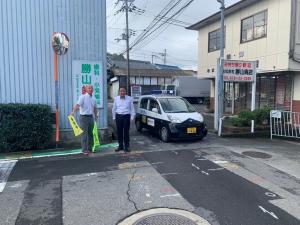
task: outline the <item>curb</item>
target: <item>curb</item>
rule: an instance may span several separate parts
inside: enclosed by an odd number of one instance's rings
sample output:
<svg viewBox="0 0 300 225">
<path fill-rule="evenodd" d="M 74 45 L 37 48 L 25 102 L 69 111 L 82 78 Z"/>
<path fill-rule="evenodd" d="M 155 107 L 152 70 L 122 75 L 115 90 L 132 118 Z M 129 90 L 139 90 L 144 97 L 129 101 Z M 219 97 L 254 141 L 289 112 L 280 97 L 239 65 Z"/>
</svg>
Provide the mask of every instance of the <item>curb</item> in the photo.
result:
<svg viewBox="0 0 300 225">
<path fill-rule="evenodd" d="M 0 154 L 0 161 L 12 160 L 29 159 L 47 157 L 58 156 L 73 155 L 78 154 L 82 154 L 82 150 L 80 149 L 69 149 L 71 150 L 54 151 L 42 152 L 34 151 L 36 152 L 29 151 L 31 152 L 22 152 L 12 153 Z M 98 153 L 106 150 L 110 150 L 117 147 L 119 145 L 116 143 L 111 143 L 102 145 L 97 149 L 96 149 L 95 153 Z"/>
</svg>

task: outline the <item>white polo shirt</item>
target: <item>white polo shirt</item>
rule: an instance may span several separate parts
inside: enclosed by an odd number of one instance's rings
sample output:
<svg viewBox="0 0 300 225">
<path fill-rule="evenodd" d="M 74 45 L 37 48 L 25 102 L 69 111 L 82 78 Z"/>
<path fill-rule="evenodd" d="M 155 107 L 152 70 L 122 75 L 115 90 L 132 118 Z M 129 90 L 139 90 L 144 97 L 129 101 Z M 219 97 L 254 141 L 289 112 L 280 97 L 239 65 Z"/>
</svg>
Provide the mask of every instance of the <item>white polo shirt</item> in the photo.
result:
<svg viewBox="0 0 300 225">
<path fill-rule="evenodd" d="M 80 115 L 93 115 L 94 113 L 94 109 L 96 105 L 96 98 L 95 100 L 94 96 L 90 96 L 87 92 L 86 94 L 80 96 L 78 101 L 77 103 L 80 107 Z"/>
</svg>

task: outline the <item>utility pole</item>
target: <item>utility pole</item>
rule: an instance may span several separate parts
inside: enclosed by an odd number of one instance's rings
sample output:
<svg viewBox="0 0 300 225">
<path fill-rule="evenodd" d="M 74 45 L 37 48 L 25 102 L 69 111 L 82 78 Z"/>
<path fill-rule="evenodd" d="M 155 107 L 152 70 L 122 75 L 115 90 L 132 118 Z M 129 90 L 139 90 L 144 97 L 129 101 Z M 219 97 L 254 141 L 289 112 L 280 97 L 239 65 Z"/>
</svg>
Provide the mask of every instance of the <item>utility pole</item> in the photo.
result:
<svg viewBox="0 0 300 225">
<path fill-rule="evenodd" d="M 126 43 L 127 59 L 127 91 L 128 95 L 131 95 L 130 84 L 130 66 L 129 49 L 129 32 L 128 15 L 128 0 L 125 0 L 126 14 Z"/>
<path fill-rule="evenodd" d="M 224 93 L 223 86 L 223 72 L 224 52 L 224 16 L 225 4 L 225 0 L 217 0 L 221 5 L 220 9 L 221 17 L 221 21 L 220 34 L 221 38 L 220 42 L 220 57 L 218 61 L 218 72 L 215 81 L 215 85 L 216 89 L 215 94 L 215 130 L 219 130 L 220 129 L 219 124 L 222 117 L 223 111 L 223 91 Z"/>
<path fill-rule="evenodd" d="M 163 57 L 163 62 L 165 66 L 166 64 L 166 58 L 167 52 L 166 54 L 167 50 L 165 48 L 163 53 L 159 53 L 159 55 Z"/>
</svg>

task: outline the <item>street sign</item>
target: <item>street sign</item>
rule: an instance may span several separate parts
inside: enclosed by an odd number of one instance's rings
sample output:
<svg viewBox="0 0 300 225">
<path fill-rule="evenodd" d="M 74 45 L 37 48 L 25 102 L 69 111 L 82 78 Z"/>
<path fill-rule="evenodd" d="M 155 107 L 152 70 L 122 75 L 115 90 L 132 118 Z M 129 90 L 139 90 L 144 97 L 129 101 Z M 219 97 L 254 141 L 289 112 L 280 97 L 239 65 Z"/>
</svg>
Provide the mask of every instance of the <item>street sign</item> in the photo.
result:
<svg viewBox="0 0 300 225">
<path fill-rule="evenodd" d="M 272 110 L 271 113 L 271 117 L 274 118 L 279 118 L 280 120 L 281 116 L 281 111 L 277 110 Z"/>
<path fill-rule="evenodd" d="M 256 72 L 255 68 L 256 66 L 256 62 L 250 61 L 227 60 L 226 60 L 224 60 L 223 69 L 223 81 L 234 82 L 254 82 L 254 77 L 256 76 Z"/>
<path fill-rule="evenodd" d="M 94 89 L 94 90 L 93 94 L 96 99 L 97 108 L 103 108 L 103 97 L 104 93 L 103 86 L 104 88 L 103 79 L 103 63 L 100 61 L 75 60 L 72 61 L 73 86 L 73 99 L 75 104 L 77 102 L 79 97 L 83 92 L 84 91 L 83 86 L 88 85 L 93 85 Z"/>
<path fill-rule="evenodd" d="M 142 93 L 142 91 L 141 86 L 137 85 L 132 85 L 131 88 L 131 95 L 134 101 L 137 101 L 141 95 Z"/>
</svg>

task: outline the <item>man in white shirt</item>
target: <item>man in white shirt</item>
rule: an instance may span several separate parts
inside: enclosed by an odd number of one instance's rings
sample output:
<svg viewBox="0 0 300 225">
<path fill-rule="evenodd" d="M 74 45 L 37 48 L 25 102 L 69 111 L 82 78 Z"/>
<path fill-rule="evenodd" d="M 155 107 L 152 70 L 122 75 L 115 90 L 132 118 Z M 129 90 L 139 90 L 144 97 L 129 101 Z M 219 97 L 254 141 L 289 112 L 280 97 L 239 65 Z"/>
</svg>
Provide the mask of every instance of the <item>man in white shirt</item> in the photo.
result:
<svg viewBox="0 0 300 225">
<path fill-rule="evenodd" d="M 126 89 L 122 87 L 119 90 L 119 96 L 115 97 L 114 100 L 112 111 L 112 116 L 116 123 L 118 135 L 118 141 L 119 145 L 118 148 L 114 151 L 119 152 L 117 151 L 123 150 L 126 152 L 130 152 L 129 145 L 129 138 L 130 120 L 134 120 L 135 112 L 132 97 L 126 95 Z"/>
<path fill-rule="evenodd" d="M 85 87 L 86 93 L 81 95 L 76 105 L 74 105 L 73 110 L 70 114 L 74 116 L 75 113 L 79 108 L 80 112 L 80 124 L 83 131 L 81 144 L 82 146 L 82 150 L 84 154 L 88 154 L 91 152 L 93 144 L 93 137 L 94 117 L 96 121 L 97 120 L 98 114 L 97 106 L 96 104 L 96 100 L 92 94 L 93 94 L 93 86 L 91 85 L 86 85 Z"/>
</svg>

